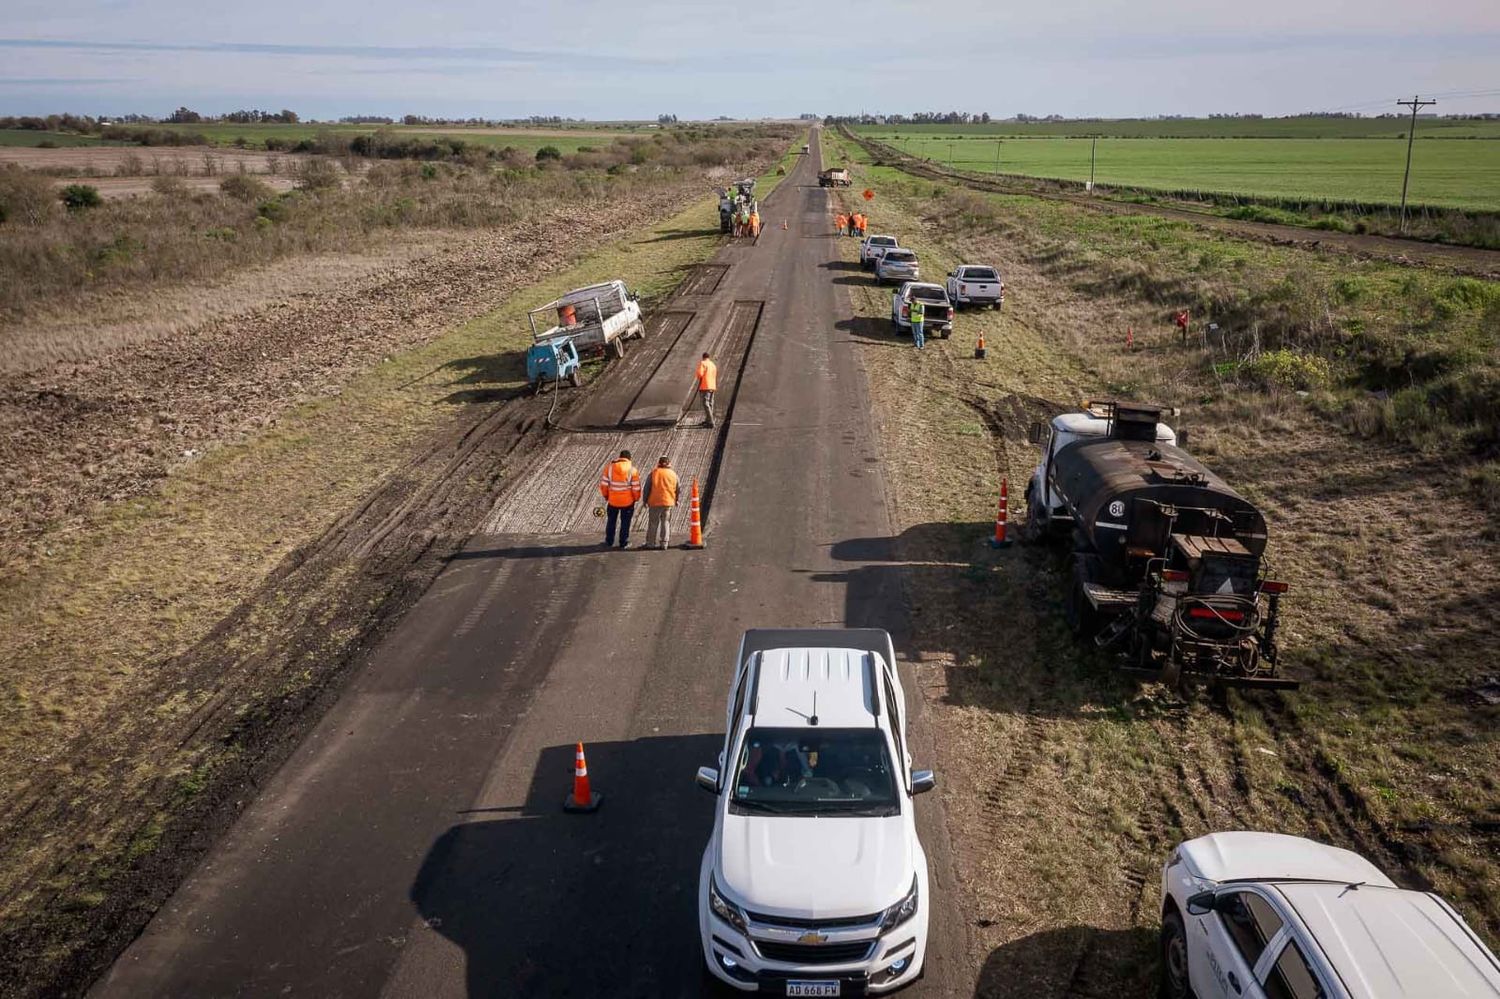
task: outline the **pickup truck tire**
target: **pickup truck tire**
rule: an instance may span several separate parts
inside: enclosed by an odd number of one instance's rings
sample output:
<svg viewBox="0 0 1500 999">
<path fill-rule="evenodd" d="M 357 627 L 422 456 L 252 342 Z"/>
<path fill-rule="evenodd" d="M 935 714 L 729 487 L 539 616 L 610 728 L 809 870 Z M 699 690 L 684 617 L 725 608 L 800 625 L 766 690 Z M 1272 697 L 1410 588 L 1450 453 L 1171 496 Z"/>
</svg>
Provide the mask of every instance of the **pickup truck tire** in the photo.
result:
<svg viewBox="0 0 1500 999">
<path fill-rule="evenodd" d="M 1187 944 L 1185 931 L 1181 915 L 1172 907 L 1163 915 L 1160 943 L 1162 973 L 1159 993 L 1162 999 L 1195 999 L 1187 974 Z"/>
<path fill-rule="evenodd" d="M 950 326 L 949 328 L 943 329 L 940 334 L 940 338 L 945 340 L 950 338 L 952 331 Z"/>
</svg>

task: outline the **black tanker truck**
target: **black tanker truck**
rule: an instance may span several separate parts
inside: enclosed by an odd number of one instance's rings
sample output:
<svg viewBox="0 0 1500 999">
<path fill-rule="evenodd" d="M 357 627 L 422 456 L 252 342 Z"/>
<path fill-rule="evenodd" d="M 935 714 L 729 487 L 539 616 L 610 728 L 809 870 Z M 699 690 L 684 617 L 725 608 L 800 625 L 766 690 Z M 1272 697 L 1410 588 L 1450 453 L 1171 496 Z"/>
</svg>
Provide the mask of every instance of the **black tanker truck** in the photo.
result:
<svg viewBox="0 0 1500 999">
<path fill-rule="evenodd" d="M 1072 536 L 1072 576 L 1066 614 L 1075 632 L 1125 656 L 1125 668 L 1180 687 L 1193 678 L 1217 687 L 1295 688 L 1299 683 L 1277 673 L 1277 609 L 1286 584 L 1265 578 L 1266 521 L 1258 509 L 1179 446 L 1175 433 L 1160 420 L 1177 412 L 1158 406 L 1098 401 L 1052 420 L 1050 436 L 1040 423 L 1032 429 L 1033 443 L 1047 443 L 1046 454 L 1027 488 L 1026 538 Z"/>
</svg>

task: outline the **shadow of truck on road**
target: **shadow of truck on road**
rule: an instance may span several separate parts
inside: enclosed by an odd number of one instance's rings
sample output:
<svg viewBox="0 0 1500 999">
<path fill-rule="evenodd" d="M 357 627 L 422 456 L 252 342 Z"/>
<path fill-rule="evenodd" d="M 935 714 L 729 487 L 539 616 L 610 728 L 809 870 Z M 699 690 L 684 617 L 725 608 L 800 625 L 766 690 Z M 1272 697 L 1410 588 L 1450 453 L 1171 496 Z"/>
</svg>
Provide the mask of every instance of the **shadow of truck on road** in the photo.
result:
<svg viewBox="0 0 1500 999">
<path fill-rule="evenodd" d="M 476 807 L 434 841 L 409 892 L 410 899 L 427 925 L 465 951 L 467 992 L 470 997 L 561 996 L 700 996 L 705 990 L 697 927 L 697 882 L 701 857 L 712 827 L 712 799 L 694 785 L 695 768 L 713 763 L 722 746 L 722 735 L 693 735 L 586 744 L 591 782 L 605 800 L 596 814 L 565 814 L 560 806 L 571 788 L 575 746 L 549 746 L 540 754 L 524 804 L 518 809 Z"/>
<path fill-rule="evenodd" d="M 1081 924 L 1038 931 L 993 948 L 981 969 L 975 992 L 975 999 L 1120 999 L 1145 999 L 1156 994 L 1158 967 L 1156 956 L 1156 931 L 1147 928 L 1105 929 Z"/>
</svg>

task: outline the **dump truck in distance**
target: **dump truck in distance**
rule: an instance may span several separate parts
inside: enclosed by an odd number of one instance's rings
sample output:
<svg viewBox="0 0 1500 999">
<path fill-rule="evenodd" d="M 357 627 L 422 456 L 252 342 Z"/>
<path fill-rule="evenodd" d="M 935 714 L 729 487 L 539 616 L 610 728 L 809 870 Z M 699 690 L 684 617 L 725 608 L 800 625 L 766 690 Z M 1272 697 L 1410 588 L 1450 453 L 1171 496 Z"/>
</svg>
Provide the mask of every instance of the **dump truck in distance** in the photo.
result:
<svg viewBox="0 0 1500 999">
<path fill-rule="evenodd" d="M 843 168 L 833 168 L 822 171 L 819 175 L 819 187 L 850 186 L 852 182 L 848 170 Z"/>
<path fill-rule="evenodd" d="M 1176 412 L 1162 407 L 1103 402 L 1054 418 L 1050 429 L 1033 426 L 1033 442 L 1046 444 L 1045 454 L 1026 490 L 1027 512 L 1022 534 L 1029 539 L 1071 535 L 1073 550 L 1067 617 L 1075 632 L 1125 656 L 1126 668 L 1180 687 L 1195 679 L 1213 686 L 1292 688 L 1298 683 L 1279 674 L 1276 639 L 1279 601 L 1287 585 L 1265 577 L 1266 522 L 1260 510 L 1178 445 L 1177 435 L 1160 420 Z"/>
</svg>

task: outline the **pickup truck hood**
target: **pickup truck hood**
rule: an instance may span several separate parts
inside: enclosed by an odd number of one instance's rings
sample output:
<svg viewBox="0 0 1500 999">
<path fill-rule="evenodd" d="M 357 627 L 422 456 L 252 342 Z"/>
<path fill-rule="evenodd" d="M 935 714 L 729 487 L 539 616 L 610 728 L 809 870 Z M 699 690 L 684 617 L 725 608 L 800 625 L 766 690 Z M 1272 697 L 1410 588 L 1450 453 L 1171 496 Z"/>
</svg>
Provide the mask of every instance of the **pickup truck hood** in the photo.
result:
<svg viewBox="0 0 1500 999">
<path fill-rule="evenodd" d="M 724 815 L 716 875 L 725 892 L 751 911 L 794 918 L 816 919 L 875 914 L 901 899 L 910 888 L 914 874 L 908 825 L 903 817 L 813 817 L 742 815 Z"/>
<path fill-rule="evenodd" d="M 1361 882 L 1384 887 L 1395 887 L 1388 877 L 1371 863 L 1353 852 L 1298 837 L 1280 834 L 1235 831 L 1211 834 L 1182 844 L 1179 854 L 1194 874 L 1209 881 L 1300 879 L 1345 883 Z"/>
</svg>

